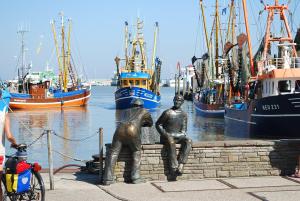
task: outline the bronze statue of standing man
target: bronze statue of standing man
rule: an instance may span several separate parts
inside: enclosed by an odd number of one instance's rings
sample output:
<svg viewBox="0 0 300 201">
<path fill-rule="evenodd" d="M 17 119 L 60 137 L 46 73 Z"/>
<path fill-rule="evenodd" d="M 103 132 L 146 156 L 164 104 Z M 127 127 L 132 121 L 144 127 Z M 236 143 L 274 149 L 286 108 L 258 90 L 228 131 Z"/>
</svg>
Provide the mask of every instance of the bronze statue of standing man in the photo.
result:
<svg viewBox="0 0 300 201">
<path fill-rule="evenodd" d="M 192 147 L 192 140 L 186 136 L 187 128 L 187 115 L 181 108 L 181 106 L 184 102 L 184 98 L 180 95 L 176 95 L 173 100 L 174 106 L 171 108 L 164 111 L 157 121 L 156 126 L 157 131 L 160 133 L 162 142 L 166 145 L 168 152 L 168 157 L 170 165 L 170 171 L 171 175 L 175 176 L 183 174 L 183 166 L 187 161 L 189 153 Z M 179 155 L 178 161 L 177 162 L 176 149 L 176 143 L 181 143 L 181 149 Z"/>
<path fill-rule="evenodd" d="M 103 184 L 108 185 L 114 183 L 114 178 L 113 174 L 115 165 L 122 147 L 127 146 L 133 154 L 133 162 L 131 172 L 131 179 L 133 183 L 140 183 L 144 181 L 140 177 L 140 172 L 141 150 L 141 127 L 150 127 L 154 124 L 151 115 L 147 110 L 143 108 L 143 101 L 139 99 L 135 99 L 132 103 L 132 107 L 130 110 L 130 114 L 126 120 L 121 122 L 117 128 L 114 134 L 110 152 L 105 161 L 105 170 L 103 178 Z"/>
</svg>

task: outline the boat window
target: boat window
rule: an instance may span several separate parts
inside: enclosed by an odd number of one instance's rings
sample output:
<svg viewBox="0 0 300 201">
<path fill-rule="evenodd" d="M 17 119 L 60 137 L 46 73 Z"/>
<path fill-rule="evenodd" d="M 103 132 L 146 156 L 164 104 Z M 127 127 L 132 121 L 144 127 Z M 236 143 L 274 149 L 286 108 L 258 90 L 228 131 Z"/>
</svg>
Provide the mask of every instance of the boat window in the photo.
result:
<svg viewBox="0 0 300 201">
<path fill-rule="evenodd" d="M 142 80 L 142 85 L 146 85 L 146 80 Z"/>
<path fill-rule="evenodd" d="M 272 82 L 272 94 L 274 94 L 274 82 Z"/>
<path fill-rule="evenodd" d="M 135 85 L 140 85 L 140 80 L 136 80 L 135 83 Z"/>
<path fill-rule="evenodd" d="M 300 92 L 300 80 L 296 80 L 295 83 L 295 92 Z"/>
<path fill-rule="evenodd" d="M 133 85 L 134 81 L 133 83 L 133 80 L 129 80 L 129 84 L 132 85 Z"/>
<path fill-rule="evenodd" d="M 278 81 L 278 86 L 279 92 L 291 92 L 291 80 L 280 80 L 282 81 Z"/>
<path fill-rule="evenodd" d="M 126 85 L 124 86 L 128 85 L 128 80 L 123 80 L 123 85 Z"/>
</svg>

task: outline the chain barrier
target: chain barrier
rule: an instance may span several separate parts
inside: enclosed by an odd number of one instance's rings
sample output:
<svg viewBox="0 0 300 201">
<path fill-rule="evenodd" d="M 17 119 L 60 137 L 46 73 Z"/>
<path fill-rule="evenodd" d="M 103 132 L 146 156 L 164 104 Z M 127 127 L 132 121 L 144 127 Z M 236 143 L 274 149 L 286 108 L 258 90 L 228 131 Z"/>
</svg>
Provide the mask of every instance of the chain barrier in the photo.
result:
<svg viewBox="0 0 300 201">
<path fill-rule="evenodd" d="M 50 150 L 64 157 L 66 157 L 73 160 L 78 162 L 82 162 L 85 163 L 89 161 L 90 160 L 84 160 L 72 157 L 68 155 L 53 149 Z M 96 132 L 96 134 L 94 134 L 85 138 L 81 139 L 70 139 L 63 137 L 59 135 L 53 131 L 52 132 L 52 129 L 50 133 L 55 135 L 56 136 L 61 138 L 62 139 L 70 141 L 83 141 L 92 137 L 99 133 L 100 132 Z M 48 130 L 44 130 L 44 132 L 34 140 L 26 146 L 29 147 L 30 147 L 38 141 L 45 135 L 46 135 Z"/>
<path fill-rule="evenodd" d="M 34 140 L 26 146 L 29 147 L 30 147 L 38 141 L 46 134 L 48 133 L 46 131 L 48 130 L 44 130 L 44 132 Z"/>
<path fill-rule="evenodd" d="M 50 169 L 49 173 L 50 185 L 50 189 L 53 190 L 54 188 L 54 181 L 53 166 L 52 152 L 54 152 L 62 156 L 78 162 L 87 163 L 90 161 L 88 160 L 84 160 L 73 157 L 59 151 L 52 149 L 51 144 L 51 135 L 53 135 L 63 140 L 77 142 L 82 142 L 95 136 L 100 134 L 102 137 L 102 133 L 100 133 L 102 129 L 94 134 L 91 135 L 80 139 L 75 139 L 67 138 L 63 136 L 58 134 L 54 131 L 53 130 L 45 129 L 39 136 L 34 139 L 31 143 L 27 144 L 27 147 L 30 147 L 40 140 L 41 140 L 44 135 L 48 135 L 48 157 L 49 169 Z M 8 104 L 0 97 L 0 98 L 7 106 L 9 110 L 16 118 L 19 122 L 30 134 L 34 136 L 35 135 L 28 126 L 26 126 L 24 122 L 16 115 L 15 116 L 14 112 Z M 58 169 L 60 170 L 66 167 L 70 166 L 70 164 L 68 165 L 62 166 L 62 167 Z M 103 172 L 99 171 L 100 178 L 102 178 L 102 173 Z M 101 153 L 101 151 L 99 157 L 100 159 Z M 101 161 L 100 164 L 101 166 Z"/>
<path fill-rule="evenodd" d="M 60 152 L 53 149 L 52 150 L 52 151 L 60 155 L 68 158 L 78 162 L 82 162 L 85 163 L 89 161 L 90 160 L 84 160 L 72 157 L 66 154 Z"/>
<path fill-rule="evenodd" d="M 62 139 L 64 140 L 77 142 L 81 142 L 91 138 L 97 135 L 99 135 L 99 134 L 98 130 L 96 133 L 86 137 L 79 139 L 75 139 L 67 138 L 63 136 L 58 134 L 54 131 L 50 132 L 54 134 L 53 135 L 57 136 L 57 137 Z"/>
<path fill-rule="evenodd" d="M 61 139 L 68 141 L 78 142 L 82 142 L 93 137 L 97 135 L 99 135 L 99 131 L 98 131 L 94 134 L 91 135 L 84 138 L 79 139 L 75 139 L 67 138 L 63 136 L 58 134 L 54 131 L 51 131 L 52 134 Z M 85 163 L 89 161 L 90 160 L 84 160 L 72 157 L 66 154 L 53 149 L 52 150 L 52 151 L 60 155 L 68 158 L 78 162 L 82 162 Z"/>
</svg>

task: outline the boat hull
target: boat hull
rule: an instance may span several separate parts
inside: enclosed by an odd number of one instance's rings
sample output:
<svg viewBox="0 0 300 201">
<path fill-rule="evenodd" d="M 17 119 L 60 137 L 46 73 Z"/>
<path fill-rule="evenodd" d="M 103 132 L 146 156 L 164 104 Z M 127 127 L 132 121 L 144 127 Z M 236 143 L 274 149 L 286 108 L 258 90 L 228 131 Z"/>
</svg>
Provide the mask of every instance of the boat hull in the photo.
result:
<svg viewBox="0 0 300 201">
<path fill-rule="evenodd" d="M 15 97 L 13 95 L 9 104 L 11 109 L 44 109 L 55 108 L 72 107 L 85 106 L 90 98 L 91 94 L 90 90 L 83 90 L 83 92 L 79 94 L 74 95 L 65 97 L 53 98 L 25 98 Z"/>
<path fill-rule="evenodd" d="M 196 114 L 197 114 L 204 117 L 213 118 L 224 118 L 225 109 L 224 108 L 224 104 L 207 104 L 203 103 L 200 101 L 196 99 L 194 101 L 194 105 L 196 110 Z"/>
<path fill-rule="evenodd" d="M 289 94 L 287 95 L 282 95 L 263 98 L 256 100 L 251 102 L 242 109 L 237 109 L 233 107 L 225 107 L 225 134 L 227 135 L 242 136 L 260 138 L 300 138 L 300 130 L 298 125 L 297 125 L 300 121 L 300 94 Z"/>
<path fill-rule="evenodd" d="M 126 109 L 131 107 L 131 103 L 133 99 L 139 99 L 143 100 L 144 104 L 144 108 L 149 109 L 154 109 L 160 106 L 160 96 L 159 96 L 155 94 L 151 91 L 143 88 L 135 87 L 128 87 L 119 89 L 115 92 L 115 97 L 116 109 Z"/>
</svg>

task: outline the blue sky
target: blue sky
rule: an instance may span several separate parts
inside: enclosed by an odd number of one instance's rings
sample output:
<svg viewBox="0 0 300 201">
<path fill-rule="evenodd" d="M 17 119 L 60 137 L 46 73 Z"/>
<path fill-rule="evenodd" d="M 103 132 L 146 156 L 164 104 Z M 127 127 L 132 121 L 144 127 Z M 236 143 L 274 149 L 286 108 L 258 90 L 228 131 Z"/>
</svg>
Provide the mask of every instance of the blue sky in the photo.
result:
<svg viewBox="0 0 300 201">
<path fill-rule="evenodd" d="M 20 39 L 17 34 L 18 26 L 28 26 L 31 31 L 26 34 L 27 58 L 33 65 L 32 70 L 37 71 L 45 69 L 47 61 L 53 69 L 57 69 L 56 57 L 53 53 L 54 45 L 50 24 L 50 20 L 54 19 L 58 20 L 58 12 L 63 11 L 66 18 L 71 18 L 73 22 L 72 41 L 72 49 L 75 54 L 74 56 L 79 69 L 84 66 L 88 78 L 111 78 L 115 69 L 114 56 L 123 56 L 124 26 L 124 21 L 128 21 L 132 29 L 138 15 L 144 22 L 144 33 L 147 44 L 148 56 L 150 61 L 153 41 L 154 24 L 158 20 L 160 29 L 158 44 L 158 56 L 163 60 L 162 78 L 174 77 L 176 69 L 176 64 L 179 60 L 182 66 L 188 65 L 193 55 L 201 56 L 205 46 L 202 28 L 199 18 L 200 12 L 198 0 L 128 0 L 124 1 L 118 0 L 101 1 L 97 0 L 78 1 L 66 0 L 1 0 L 0 5 L 0 24 L 1 28 L 0 39 L 0 51 L 1 79 L 11 79 L 17 75 L 16 67 L 17 61 L 16 57 L 20 51 Z M 266 11 L 258 18 L 258 12 L 264 8 L 259 0 L 248 0 L 248 7 L 253 46 L 256 48 L 266 21 Z M 211 27 L 213 8 L 213 0 L 204 0 L 206 6 L 205 10 L 209 29 Z M 300 23 L 299 17 L 294 17 L 293 26 L 295 32 Z M 299 2 L 296 0 L 291 0 L 291 13 Z M 226 7 L 229 1 L 219 0 L 222 9 Z M 40 51 L 37 55 L 37 50 L 40 46 Z M 299 11 L 299 6 L 295 11 Z M 274 2 L 266 0 L 265 2 Z"/>
</svg>

